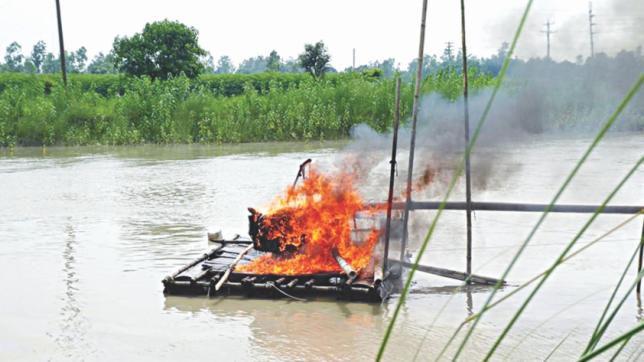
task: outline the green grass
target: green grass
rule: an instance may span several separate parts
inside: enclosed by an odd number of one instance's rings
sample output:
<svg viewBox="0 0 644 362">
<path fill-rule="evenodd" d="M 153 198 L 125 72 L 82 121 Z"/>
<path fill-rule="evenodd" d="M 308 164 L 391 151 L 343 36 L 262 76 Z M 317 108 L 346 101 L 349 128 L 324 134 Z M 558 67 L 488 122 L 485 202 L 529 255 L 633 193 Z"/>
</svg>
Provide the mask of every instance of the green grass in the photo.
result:
<svg viewBox="0 0 644 362">
<path fill-rule="evenodd" d="M 518 260 L 527 245 L 531 240 L 551 210 L 589 156 L 606 134 L 621 112 L 637 92 L 644 80 L 644 74 L 635 83 L 610 117 L 604 124 L 582 156 L 577 162 L 539 219 L 532 229 L 523 243 L 499 279 L 504 280 Z M 481 318 L 483 314 L 480 314 L 473 322 L 460 345 L 454 358 L 456 359 L 462 351 Z M 491 303 L 501 284 L 497 283 L 483 305 L 482 309 L 484 309 Z M 485 359 L 488 360 L 492 355 L 497 347 L 501 342 L 505 334 L 502 334 L 499 340 L 495 342 Z M 510 323 L 510 328 L 518 316 L 518 314 Z M 528 300 L 535 295 L 530 295 Z M 599 213 L 599 210 L 594 213 Z"/>
<path fill-rule="evenodd" d="M 576 243 L 587 230 L 621 188 L 630 178 L 644 161 L 644 157 L 641 157 L 638 161 L 621 180 L 618 184 L 605 199 L 602 203 L 578 232 L 574 238 L 567 245 L 553 264 L 547 271 L 513 316 L 508 324 L 504 329 L 490 350 L 485 359 L 489 359 L 516 322 L 533 298 L 555 270 L 559 266 Z M 618 113 L 613 117 L 616 119 Z"/>
<path fill-rule="evenodd" d="M 0 146 L 35 145 L 136 144 L 141 143 L 229 143 L 271 141 L 318 140 L 347 138 L 353 125 L 365 124 L 382 133 L 390 128 L 394 102 L 394 80 L 374 78 L 350 73 L 330 75 L 321 80 L 315 80 L 306 74 L 269 73 L 246 75 L 208 75 L 192 80 L 182 77 L 164 81 L 156 81 L 112 75 L 100 75 L 72 74 L 66 90 L 55 75 L 6 74 L 0 74 Z M 462 86 L 456 73 L 441 72 L 425 79 L 422 86 L 425 93 L 434 92 L 449 100 L 455 100 Z M 412 84 L 404 84 L 401 91 L 401 105 L 403 120 L 412 106 Z M 487 87 L 494 79 L 472 71 L 475 89 Z"/>
<path fill-rule="evenodd" d="M 591 354 L 595 349 L 600 340 L 625 302 L 627 297 L 631 294 L 644 275 L 644 268 L 638 272 L 637 278 L 633 282 L 625 294 L 602 325 L 601 322 L 605 316 L 615 294 L 611 298 L 605 309 L 599 324 L 598 325 L 599 328 L 596 328 L 591 337 L 589 344 L 583 353 L 583 355 Z M 633 256 L 630 260 L 620 280 L 620 284 L 625 275 L 639 250 L 644 244 L 644 237 L 636 249 Z M 619 287 L 619 284 L 615 289 L 616 292 Z M 644 322 L 640 322 L 640 324 L 644 324 Z M 599 327 L 600 323 L 602 327 Z"/>
<path fill-rule="evenodd" d="M 635 335 L 641 332 L 644 328 L 644 322 L 638 322 L 637 324 L 626 332 L 610 341 L 604 345 L 591 352 L 585 354 L 580 357 L 579 362 L 583 362 L 588 361 L 596 357 L 610 349 L 616 345 L 623 342 L 631 339 Z M 641 272 L 639 277 L 641 279 Z"/>
<path fill-rule="evenodd" d="M 482 314 L 497 306 L 512 297 L 525 288 L 540 279 L 549 272 L 551 268 L 549 268 L 544 271 L 536 275 L 510 291 L 502 297 L 487 306 L 476 313 L 466 318 L 457 328 L 453 333 L 448 342 L 444 345 L 437 358 L 438 361 L 446 351 L 451 343 L 466 324 L 469 323 L 477 318 Z M 578 249 L 568 255 L 559 263 L 562 264 L 575 257 L 610 235 L 638 218 L 639 216 L 644 215 L 644 209 L 638 213 L 633 215 L 628 218 Z"/>
</svg>

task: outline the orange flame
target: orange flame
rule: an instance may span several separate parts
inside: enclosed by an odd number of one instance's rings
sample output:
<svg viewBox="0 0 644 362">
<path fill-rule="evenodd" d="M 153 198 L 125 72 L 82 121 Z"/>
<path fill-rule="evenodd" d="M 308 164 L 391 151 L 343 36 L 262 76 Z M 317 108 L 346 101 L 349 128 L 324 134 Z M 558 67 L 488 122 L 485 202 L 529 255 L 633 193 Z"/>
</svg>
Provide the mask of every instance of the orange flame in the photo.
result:
<svg viewBox="0 0 644 362">
<path fill-rule="evenodd" d="M 352 241 L 351 235 L 355 217 L 358 212 L 376 213 L 383 207 L 369 207 L 365 204 L 354 186 L 355 175 L 346 172 L 328 176 L 311 169 L 306 179 L 299 185 L 287 189 L 285 194 L 276 199 L 266 215 L 267 223 L 278 219 L 280 224 L 274 226 L 282 239 L 299 247 L 296 253 L 275 255 L 269 253 L 259 257 L 248 264 L 238 266 L 235 271 L 260 274 L 295 275 L 342 271 L 332 255 L 332 251 L 335 247 L 338 252 L 356 271 L 360 271 L 368 265 L 373 254 L 374 247 L 379 237 L 379 229 L 372 227 L 365 239 L 357 242 Z"/>
</svg>

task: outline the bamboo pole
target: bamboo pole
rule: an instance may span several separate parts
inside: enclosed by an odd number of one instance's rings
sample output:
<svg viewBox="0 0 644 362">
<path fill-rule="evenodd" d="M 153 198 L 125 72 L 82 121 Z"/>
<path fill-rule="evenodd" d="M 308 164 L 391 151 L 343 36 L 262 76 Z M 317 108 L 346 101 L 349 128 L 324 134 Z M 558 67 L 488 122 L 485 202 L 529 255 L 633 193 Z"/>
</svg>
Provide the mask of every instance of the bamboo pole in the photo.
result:
<svg viewBox="0 0 644 362">
<path fill-rule="evenodd" d="M 506 281 L 474 274 L 470 274 L 448 269 L 419 264 L 417 267 L 418 271 L 440 276 L 447 278 L 459 280 L 468 282 L 468 280 L 475 284 L 494 286 L 498 283 L 501 285 L 507 285 Z M 400 263 L 404 267 L 411 267 L 415 264 L 407 262 L 401 262 L 390 258 L 390 263 Z"/>
<path fill-rule="evenodd" d="M 469 115 L 468 92 L 468 76 L 467 55 L 466 40 L 465 17 L 465 11 L 464 0 L 460 0 L 461 10 L 461 28 L 462 50 L 463 91 L 464 121 L 465 155 L 465 171 L 466 193 L 466 215 L 467 239 L 466 273 L 471 276 L 472 264 L 472 224 L 471 185 L 470 153 L 468 151 L 468 146 L 470 141 L 469 128 Z"/>
<path fill-rule="evenodd" d="M 390 174 L 386 221 L 385 232 L 385 239 L 382 274 L 385 275 L 387 270 L 387 263 L 389 251 L 391 228 L 391 218 L 394 187 L 394 180 L 396 169 L 396 163 L 397 145 L 400 114 L 400 91 L 401 81 L 400 77 L 397 77 L 396 82 L 395 106 L 393 130 L 392 151 L 390 163 Z"/>
<path fill-rule="evenodd" d="M 643 266 L 644 252 L 644 220 L 643 220 L 641 237 L 640 242 L 639 254 L 638 265 L 638 275 L 642 270 Z M 637 292 L 638 300 L 641 295 L 641 277 L 638 281 L 637 286 Z"/>
<path fill-rule="evenodd" d="M 513 203 L 497 202 L 480 202 L 472 201 L 472 210 L 479 211 L 518 212 L 544 212 L 549 205 L 543 204 Z M 556 204 L 548 212 L 555 213 L 595 213 L 601 205 L 587 205 L 581 204 L 577 205 L 571 204 Z M 607 206 L 600 212 L 603 214 L 635 214 L 644 210 L 644 205 L 614 205 L 612 206 Z M 410 210 L 436 210 L 440 207 L 440 202 L 430 201 L 414 201 L 408 205 Z M 465 202 L 447 202 L 443 210 L 465 210 L 467 206 Z M 393 202 L 392 209 L 401 210 L 408 206 L 402 202 Z M 368 205 L 384 205 L 384 203 L 377 204 Z"/>
<path fill-rule="evenodd" d="M 61 15 L 60 4 L 59 0 L 56 0 L 57 21 L 58 25 L 59 44 L 60 52 L 60 57 L 61 69 L 63 81 L 65 87 L 67 86 L 66 63 L 65 58 L 65 54 L 63 34 L 62 25 Z"/>
<path fill-rule="evenodd" d="M 236 259 L 232 262 L 224 273 L 220 280 L 219 280 L 215 286 L 215 291 L 218 291 L 228 279 L 232 271 L 235 267 L 237 263 L 241 260 L 244 255 L 253 248 L 253 244 L 249 244 L 242 252 L 240 252 Z"/>
<path fill-rule="evenodd" d="M 411 201 L 411 187 L 413 172 L 417 120 L 420 106 L 419 105 L 420 90 L 422 81 L 422 74 L 424 53 L 425 33 L 425 29 L 427 9 L 427 0 L 423 0 L 422 14 L 421 19 L 420 36 L 417 66 L 414 97 L 412 113 L 412 127 L 410 144 L 406 190 L 405 194 L 406 198 L 406 205 L 403 217 L 403 231 L 400 256 L 401 262 L 404 258 L 408 236 L 409 208 Z"/>
<path fill-rule="evenodd" d="M 339 255 L 339 254 L 336 248 L 332 249 L 332 255 L 338 264 L 342 269 L 348 277 L 347 284 L 351 284 L 357 277 L 358 275 L 357 273 L 352 267 L 343 257 Z"/>
</svg>

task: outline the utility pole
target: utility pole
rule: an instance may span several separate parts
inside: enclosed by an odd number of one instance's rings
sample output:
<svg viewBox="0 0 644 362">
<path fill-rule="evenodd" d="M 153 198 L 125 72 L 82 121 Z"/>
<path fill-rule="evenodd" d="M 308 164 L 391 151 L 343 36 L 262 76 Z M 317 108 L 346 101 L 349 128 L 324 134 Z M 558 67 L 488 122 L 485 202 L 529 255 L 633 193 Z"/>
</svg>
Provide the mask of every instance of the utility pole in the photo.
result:
<svg viewBox="0 0 644 362">
<path fill-rule="evenodd" d="M 547 59 L 549 59 L 551 58 L 550 54 L 550 35 L 555 32 L 551 30 L 551 25 L 553 25 L 555 24 L 549 21 L 551 20 L 548 20 L 545 25 L 546 26 L 546 30 L 541 32 L 546 34 L 547 42 Z"/>
<path fill-rule="evenodd" d="M 355 71 L 355 48 L 353 48 L 353 56 L 352 67 L 352 71 Z"/>
<path fill-rule="evenodd" d="M 67 79 L 66 70 L 65 53 L 63 35 L 61 15 L 60 6 L 59 0 L 56 0 L 57 19 L 58 25 L 59 43 L 60 51 L 60 55 L 61 69 L 63 81 L 65 88 L 67 85 Z"/>
<path fill-rule="evenodd" d="M 591 58 L 594 57 L 594 34 L 596 34 L 597 33 L 593 30 L 593 26 L 598 25 L 592 21 L 595 16 L 592 12 L 592 2 L 589 2 L 588 18 L 589 24 L 590 47 L 590 52 Z"/>
</svg>

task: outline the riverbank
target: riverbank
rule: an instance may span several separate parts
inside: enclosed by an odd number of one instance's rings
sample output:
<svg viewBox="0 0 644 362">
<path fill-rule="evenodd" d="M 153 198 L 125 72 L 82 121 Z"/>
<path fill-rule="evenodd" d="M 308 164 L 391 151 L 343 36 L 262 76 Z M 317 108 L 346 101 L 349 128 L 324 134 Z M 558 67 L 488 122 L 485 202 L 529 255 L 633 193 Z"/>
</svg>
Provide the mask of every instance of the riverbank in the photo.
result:
<svg viewBox="0 0 644 362">
<path fill-rule="evenodd" d="M 214 144 L 289 141 L 315 141 L 347 139 L 355 125 L 365 124 L 378 132 L 387 132 L 392 126 L 395 79 L 376 77 L 369 73 L 347 73 L 329 74 L 319 81 L 306 74 L 269 73 L 245 75 L 205 75 L 193 80 L 181 77 L 165 81 L 153 81 L 116 75 L 72 74 L 66 90 L 55 75 L 11 74 L 3 72 L 0 76 L 0 147 L 33 146 L 49 146 L 167 144 Z M 505 84 L 490 114 L 500 133 L 519 131 L 541 133 L 566 131 L 572 133 L 597 130 L 613 111 L 626 89 L 625 84 L 615 85 L 615 80 L 595 81 L 588 87 L 565 78 L 549 78 L 546 82 L 536 74 L 518 68 Z M 421 122 L 431 122 L 440 131 L 445 129 L 460 130 L 462 110 L 458 102 L 462 89 L 462 78 L 455 70 L 445 70 L 428 75 L 422 83 Z M 470 117 L 472 124 L 478 119 L 495 79 L 474 69 L 470 75 Z M 638 97 L 626 108 L 613 128 L 622 131 L 644 131 L 644 98 Z M 401 106 L 403 127 L 409 117 L 413 100 L 413 82 L 406 81 L 401 88 Z"/>
<path fill-rule="evenodd" d="M 261 142 L 226 144 L 148 144 L 126 145 L 91 145 L 69 146 L 58 145 L 50 146 L 19 146 L 11 148 L 0 148 L 0 158 L 59 158 L 95 156 L 104 156 L 123 157 L 142 159 L 156 159 L 161 158 L 169 160 L 196 159 L 224 156 L 238 154 L 261 155 L 268 156 L 278 154 L 291 153 L 295 149 L 299 152 L 313 152 L 330 149 L 337 150 L 344 148 L 351 140 L 347 139 L 316 141 L 268 142 Z"/>
<path fill-rule="evenodd" d="M 346 138 L 354 124 L 366 124 L 381 133 L 390 127 L 394 103 L 394 81 L 364 74 L 344 73 L 329 75 L 319 81 L 305 74 L 231 75 L 210 75 L 191 80 L 181 77 L 165 81 L 154 81 L 110 75 L 77 75 L 72 77 L 66 90 L 53 75 L 1 75 L 0 80 L 0 146 L 33 145 L 80 145 L 103 144 L 111 145 L 153 143 L 161 144 L 180 143 L 229 143 L 339 139 Z M 444 72 L 427 77 L 422 84 L 424 93 L 434 92 L 447 99 L 457 99 L 462 86 L 457 72 Z M 402 106 L 404 119 L 411 108 L 413 83 L 405 83 L 402 88 Z M 474 90 L 488 87 L 493 81 L 492 77 L 473 72 L 471 86 Z"/>
</svg>

